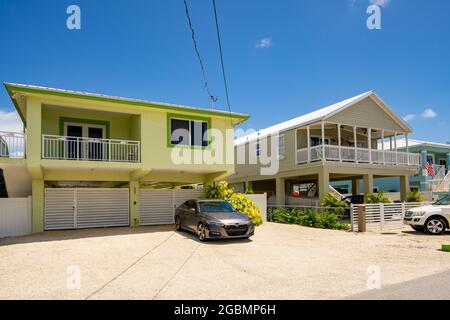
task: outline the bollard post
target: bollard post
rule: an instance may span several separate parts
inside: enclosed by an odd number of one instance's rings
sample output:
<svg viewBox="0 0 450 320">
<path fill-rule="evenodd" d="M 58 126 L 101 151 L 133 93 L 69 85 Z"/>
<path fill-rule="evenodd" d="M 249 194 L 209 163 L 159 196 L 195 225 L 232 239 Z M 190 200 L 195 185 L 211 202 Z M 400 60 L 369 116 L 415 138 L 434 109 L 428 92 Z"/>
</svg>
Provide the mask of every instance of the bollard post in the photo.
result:
<svg viewBox="0 0 450 320">
<path fill-rule="evenodd" d="M 366 232 L 366 209 L 365 205 L 360 205 L 358 208 L 358 232 Z"/>
</svg>

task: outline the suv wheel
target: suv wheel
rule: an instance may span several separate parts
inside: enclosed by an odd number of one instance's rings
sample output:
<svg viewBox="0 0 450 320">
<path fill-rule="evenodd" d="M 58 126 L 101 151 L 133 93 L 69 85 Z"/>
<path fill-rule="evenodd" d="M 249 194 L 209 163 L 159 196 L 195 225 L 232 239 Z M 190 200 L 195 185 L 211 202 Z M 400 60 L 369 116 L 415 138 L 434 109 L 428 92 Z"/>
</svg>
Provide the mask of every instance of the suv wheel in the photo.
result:
<svg viewBox="0 0 450 320">
<path fill-rule="evenodd" d="M 175 220 L 175 224 L 176 228 L 177 231 L 181 231 L 182 227 L 181 229 L 181 222 L 179 217 L 177 216 Z"/>
<path fill-rule="evenodd" d="M 428 233 L 434 235 L 439 235 L 444 233 L 446 229 L 446 225 L 445 221 L 441 218 L 437 217 L 433 217 L 426 221 L 425 227 Z"/>
<path fill-rule="evenodd" d="M 200 223 L 197 228 L 197 235 L 199 240 L 201 241 L 205 241 L 206 237 L 206 230 L 205 226 L 201 223 Z"/>
</svg>

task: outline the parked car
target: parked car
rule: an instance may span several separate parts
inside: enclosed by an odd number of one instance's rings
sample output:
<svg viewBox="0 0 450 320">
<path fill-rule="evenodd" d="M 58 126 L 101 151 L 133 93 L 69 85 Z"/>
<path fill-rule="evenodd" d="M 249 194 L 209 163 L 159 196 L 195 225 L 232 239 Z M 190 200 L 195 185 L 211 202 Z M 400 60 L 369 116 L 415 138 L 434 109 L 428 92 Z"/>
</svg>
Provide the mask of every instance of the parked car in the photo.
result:
<svg viewBox="0 0 450 320">
<path fill-rule="evenodd" d="M 186 230 L 196 233 L 200 241 L 208 239 L 248 238 L 254 234 L 254 226 L 250 218 L 245 214 L 234 209 L 231 204 L 223 200 L 188 200 L 176 209 L 175 214 L 175 222 L 177 230 Z"/>
<path fill-rule="evenodd" d="M 437 235 L 445 233 L 446 230 L 450 228 L 449 222 L 450 220 L 450 196 L 447 196 L 428 206 L 424 206 L 407 210 L 404 217 L 404 223 L 411 226 L 414 230 L 422 232 L 425 231 L 432 235 Z"/>
</svg>

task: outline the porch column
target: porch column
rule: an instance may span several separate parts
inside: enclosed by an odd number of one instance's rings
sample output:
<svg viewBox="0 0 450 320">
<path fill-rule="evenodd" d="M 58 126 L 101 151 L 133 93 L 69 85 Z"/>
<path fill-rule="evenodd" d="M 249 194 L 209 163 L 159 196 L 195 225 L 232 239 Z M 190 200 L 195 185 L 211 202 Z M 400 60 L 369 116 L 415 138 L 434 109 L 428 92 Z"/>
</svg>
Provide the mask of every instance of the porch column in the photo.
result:
<svg viewBox="0 0 450 320">
<path fill-rule="evenodd" d="M 390 143 L 390 151 L 394 150 L 393 149 L 392 138 L 392 136 L 389 137 Z"/>
<path fill-rule="evenodd" d="M 382 133 L 382 160 L 384 166 L 385 163 L 385 149 L 384 147 L 385 133 L 383 128 Z"/>
<path fill-rule="evenodd" d="M 354 143 L 355 160 L 356 163 L 358 163 L 357 152 L 357 127 L 355 126 L 353 126 Z"/>
<path fill-rule="evenodd" d="M 318 175 L 318 184 L 317 182 L 318 187 L 319 201 L 321 201 L 329 192 L 329 188 L 330 184 L 329 179 L 329 174 L 328 170 L 324 167 L 322 167 Z"/>
<path fill-rule="evenodd" d="M 325 161 L 326 161 L 325 148 L 325 123 L 326 122 L 322 121 L 321 126 L 322 145 L 322 160 Z"/>
<path fill-rule="evenodd" d="M 406 202 L 407 198 L 407 193 L 408 193 L 410 189 L 409 182 L 409 176 L 405 175 L 404 176 L 400 176 L 400 192 L 401 202 Z"/>
<path fill-rule="evenodd" d="M 367 174 L 363 176 L 364 190 L 364 194 L 366 197 L 369 193 L 373 193 L 373 174 Z"/>
<path fill-rule="evenodd" d="M 353 178 L 352 181 L 352 195 L 359 195 L 361 193 L 360 188 L 360 179 Z"/>
<path fill-rule="evenodd" d="M 396 165 L 398 165 L 398 156 L 397 141 L 397 132 L 394 132 L 394 143 L 395 153 Z"/>
<path fill-rule="evenodd" d="M 450 170 L 450 153 L 447 154 L 446 168 L 446 172 L 449 172 Z"/>
<path fill-rule="evenodd" d="M 338 143 L 339 157 L 339 161 L 342 162 L 341 140 L 341 125 L 339 124 L 337 124 L 338 136 Z"/>
<path fill-rule="evenodd" d="M 36 180 L 32 179 L 32 203 L 31 207 L 32 213 L 32 233 L 39 233 L 44 231 L 44 180 Z"/>
<path fill-rule="evenodd" d="M 283 178 L 276 178 L 276 205 L 283 206 L 286 204 L 285 201 L 285 179 Z"/>
<path fill-rule="evenodd" d="M 310 163 L 311 161 L 311 147 L 310 130 L 310 126 L 307 126 L 307 162 Z"/>
<path fill-rule="evenodd" d="M 407 165 L 409 165 L 409 143 L 408 134 L 405 134 L 406 151 L 407 155 Z"/>
<path fill-rule="evenodd" d="M 131 181 L 130 180 L 129 185 L 130 217 L 130 226 L 132 227 L 136 227 L 140 225 L 140 212 L 139 207 L 140 209 L 139 202 L 140 186 L 139 181 Z"/>
<path fill-rule="evenodd" d="M 366 129 L 368 130 L 367 136 L 368 140 L 369 157 L 369 163 L 372 163 L 372 149 L 371 151 L 372 147 L 371 134 L 371 128 Z"/>
</svg>

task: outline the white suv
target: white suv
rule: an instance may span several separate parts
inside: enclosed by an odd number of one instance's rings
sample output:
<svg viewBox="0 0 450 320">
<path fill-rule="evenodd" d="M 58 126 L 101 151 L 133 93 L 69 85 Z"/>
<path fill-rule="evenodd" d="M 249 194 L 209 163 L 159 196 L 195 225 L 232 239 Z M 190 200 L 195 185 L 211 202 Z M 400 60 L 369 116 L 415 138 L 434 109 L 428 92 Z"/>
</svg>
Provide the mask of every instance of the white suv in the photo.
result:
<svg viewBox="0 0 450 320">
<path fill-rule="evenodd" d="M 414 230 L 419 231 L 425 231 L 433 235 L 439 235 L 445 233 L 446 229 L 450 229 L 449 220 L 450 222 L 450 196 L 446 196 L 438 201 L 432 205 L 420 207 L 412 209 L 406 211 L 404 218 L 404 223 L 410 225 Z"/>
</svg>

